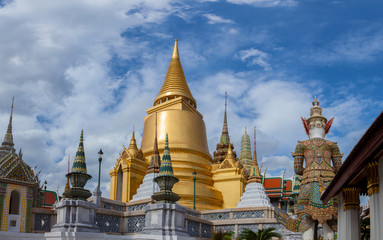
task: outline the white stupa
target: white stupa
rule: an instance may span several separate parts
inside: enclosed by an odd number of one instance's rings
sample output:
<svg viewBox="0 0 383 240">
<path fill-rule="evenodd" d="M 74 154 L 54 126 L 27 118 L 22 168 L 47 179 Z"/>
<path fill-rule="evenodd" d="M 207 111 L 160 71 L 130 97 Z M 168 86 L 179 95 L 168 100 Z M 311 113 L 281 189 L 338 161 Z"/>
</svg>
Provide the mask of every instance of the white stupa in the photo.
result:
<svg viewBox="0 0 383 240">
<path fill-rule="evenodd" d="M 137 190 L 137 193 L 133 196 L 131 201 L 135 201 L 145 199 L 151 198 L 151 197 L 155 192 L 159 192 L 160 190 L 158 185 L 154 180 L 158 175 L 159 170 L 161 163 L 161 161 L 158 149 L 157 134 L 157 117 L 156 115 L 155 130 L 155 135 L 153 153 L 152 157 L 151 162 L 148 168 L 145 176 L 142 183 Z"/>
<path fill-rule="evenodd" d="M 265 191 L 264 187 L 262 183 L 262 179 L 260 175 L 258 166 L 257 161 L 256 150 L 256 146 L 255 127 L 254 130 L 254 155 L 249 178 L 248 183 L 245 189 L 245 191 L 241 198 L 240 202 L 238 203 L 236 208 L 255 207 L 272 207 L 270 200 Z"/>
</svg>

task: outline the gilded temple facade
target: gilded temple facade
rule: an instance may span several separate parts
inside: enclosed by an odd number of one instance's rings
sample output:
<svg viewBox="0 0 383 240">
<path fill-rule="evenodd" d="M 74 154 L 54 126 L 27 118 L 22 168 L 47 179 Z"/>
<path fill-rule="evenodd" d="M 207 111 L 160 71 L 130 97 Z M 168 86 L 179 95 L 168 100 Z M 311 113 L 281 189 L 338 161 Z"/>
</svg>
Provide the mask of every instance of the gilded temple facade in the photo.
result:
<svg viewBox="0 0 383 240">
<path fill-rule="evenodd" d="M 132 136 L 128 150 L 124 147 L 122 152 L 117 160 L 115 165 L 109 173 L 111 178 L 110 199 L 126 202 L 130 201 L 136 193 L 139 186 L 143 180 L 146 172 L 149 165 L 145 159 L 141 150 L 138 149 L 135 138 L 134 129 L 133 130 Z"/>
</svg>

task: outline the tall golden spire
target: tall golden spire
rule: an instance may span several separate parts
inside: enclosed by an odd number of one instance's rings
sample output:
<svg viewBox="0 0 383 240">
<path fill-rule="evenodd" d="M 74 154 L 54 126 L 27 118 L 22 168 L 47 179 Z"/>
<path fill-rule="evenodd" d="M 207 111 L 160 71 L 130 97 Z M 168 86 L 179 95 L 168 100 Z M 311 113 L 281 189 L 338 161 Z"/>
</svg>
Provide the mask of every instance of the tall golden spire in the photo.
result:
<svg viewBox="0 0 383 240">
<path fill-rule="evenodd" d="M 136 143 L 135 134 L 135 129 L 133 125 L 133 131 L 130 143 L 128 150 L 128 152 L 130 152 L 134 157 L 138 152 L 138 148 Z"/>
<path fill-rule="evenodd" d="M 8 126 L 7 131 L 5 135 L 4 139 L 0 147 L 0 158 L 9 153 L 10 152 L 15 153 L 14 142 L 13 143 L 12 125 L 13 108 L 14 104 L 14 96 L 12 99 L 12 103 L 10 117 Z"/>
<path fill-rule="evenodd" d="M 251 168 L 251 172 L 250 174 L 248 183 L 255 182 L 261 183 L 262 182 L 262 178 L 261 178 L 257 161 L 256 144 L 256 129 L 254 126 L 254 151 L 253 162 Z"/>
<path fill-rule="evenodd" d="M 160 91 L 154 102 L 154 106 L 165 101 L 180 97 L 184 97 L 190 104 L 196 108 L 196 102 L 191 93 L 186 80 L 180 60 L 178 49 L 178 39 L 175 39 L 175 43 L 173 53 L 164 82 Z"/>
<path fill-rule="evenodd" d="M 226 143 L 230 141 L 230 139 L 228 132 L 227 117 L 227 90 L 225 93 L 225 103 L 224 120 L 223 127 L 221 135 L 220 143 L 228 144 Z"/>
</svg>

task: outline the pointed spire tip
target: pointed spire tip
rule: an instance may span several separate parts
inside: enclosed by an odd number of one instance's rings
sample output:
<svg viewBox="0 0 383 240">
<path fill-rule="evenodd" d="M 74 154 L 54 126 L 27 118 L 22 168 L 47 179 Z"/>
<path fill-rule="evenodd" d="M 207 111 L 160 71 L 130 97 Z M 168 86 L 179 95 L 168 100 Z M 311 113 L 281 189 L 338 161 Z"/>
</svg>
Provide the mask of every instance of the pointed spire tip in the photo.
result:
<svg viewBox="0 0 383 240">
<path fill-rule="evenodd" d="M 178 39 L 175 39 L 174 50 L 173 49 L 172 59 L 177 58 L 179 59 L 178 43 Z"/>
</svg>

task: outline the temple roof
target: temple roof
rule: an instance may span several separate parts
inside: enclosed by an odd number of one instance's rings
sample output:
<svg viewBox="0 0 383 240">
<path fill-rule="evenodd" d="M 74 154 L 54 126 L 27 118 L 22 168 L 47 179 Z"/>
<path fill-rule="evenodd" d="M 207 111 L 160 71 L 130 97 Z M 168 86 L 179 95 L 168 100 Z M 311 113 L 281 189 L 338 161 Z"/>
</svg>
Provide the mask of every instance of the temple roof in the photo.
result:
<svg viewBox="0 0 383 240">
<path fill-rule="evenodd" d="M 178 41 L 179 40 L 175 39 L 175 43 L 173 53 L 164 82 L 160 91 L 158 95 L 154 101 L 154 106 L 161 102 L 166 101 L 166 97 L 172 98 L 179 97 L 185 97 L 188 102 L 190 99 L 190 104 L 196 108 L 196 102 L 192 95 L 187 83 L 180 60 L 178 49 Z"/>
</svg>

